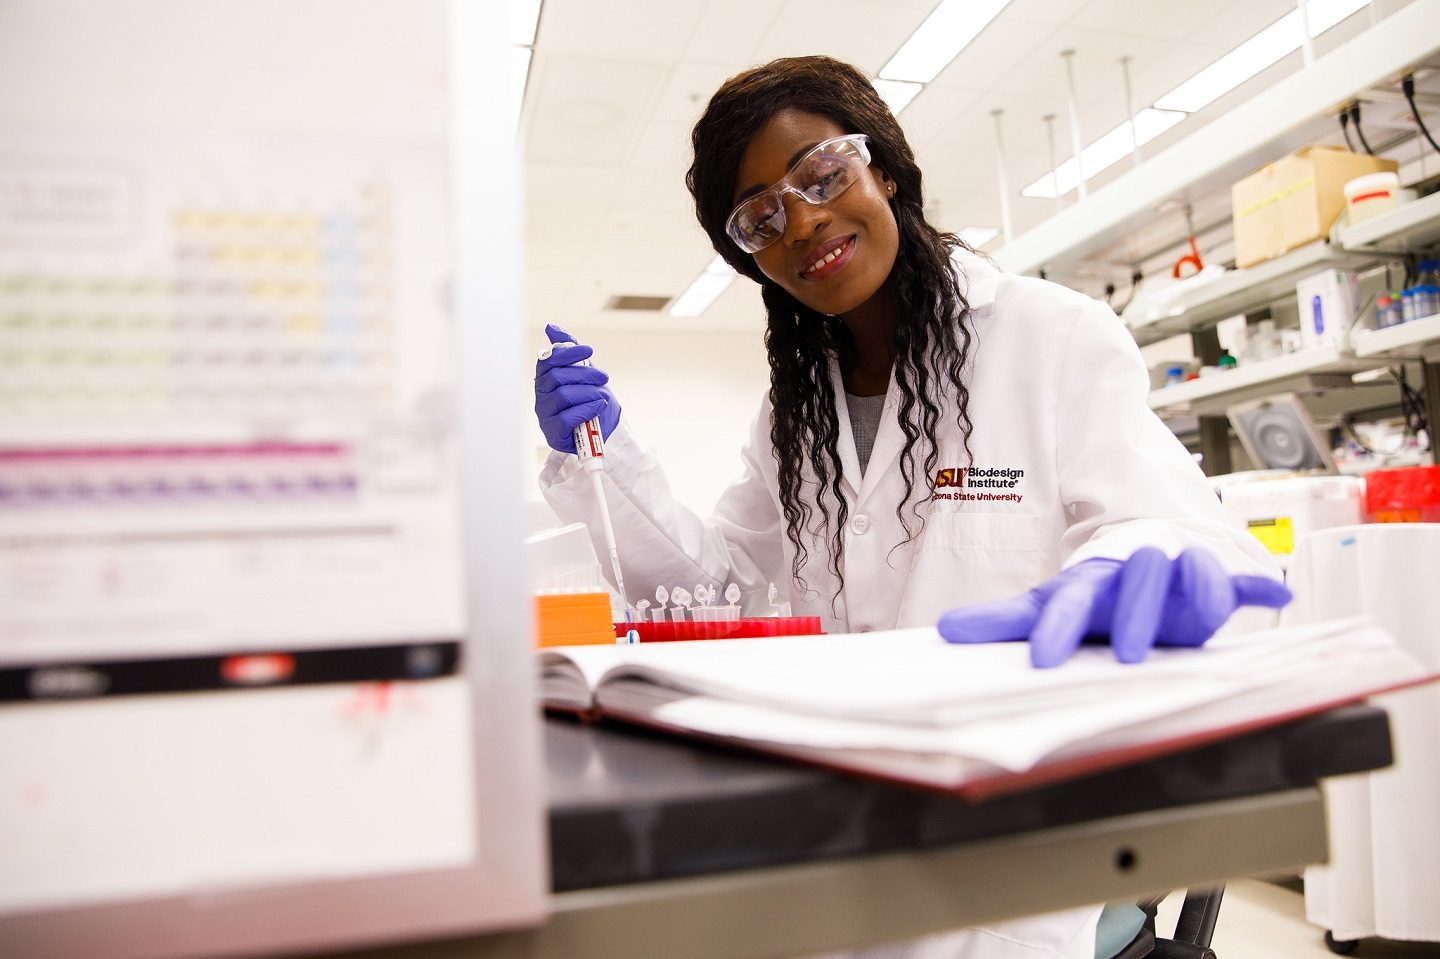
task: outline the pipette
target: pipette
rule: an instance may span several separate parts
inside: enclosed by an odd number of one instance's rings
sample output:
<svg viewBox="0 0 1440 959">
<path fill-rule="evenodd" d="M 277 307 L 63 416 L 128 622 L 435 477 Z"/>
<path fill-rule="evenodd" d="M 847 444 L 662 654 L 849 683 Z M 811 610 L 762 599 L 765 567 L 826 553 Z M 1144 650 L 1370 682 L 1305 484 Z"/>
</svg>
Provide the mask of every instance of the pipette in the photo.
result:
<svg viewBox="0 0 1440 959">
<path fill-rule="evenodd" d="M 604 490 L 602 474 L 605 454 L 602 431 L 598 415 L 575 427 L 573 433 L 576 454 L 583 469 L 589 474 L 602 525 L 605 542 L 610 556 L 616 589 L 627 623 L 632 622 L 632 611 L 627 598 L 610 514 Z M 571 342 L 550 343 L 538 353 L 538 359 L 545 360 L 558 348 L 576 346 Z M 638 632 L 630 628 L 623 642 L 638 643 Z M 581 365 L 590 366 L 589 360 L 582 360 Z"/>
</svg>

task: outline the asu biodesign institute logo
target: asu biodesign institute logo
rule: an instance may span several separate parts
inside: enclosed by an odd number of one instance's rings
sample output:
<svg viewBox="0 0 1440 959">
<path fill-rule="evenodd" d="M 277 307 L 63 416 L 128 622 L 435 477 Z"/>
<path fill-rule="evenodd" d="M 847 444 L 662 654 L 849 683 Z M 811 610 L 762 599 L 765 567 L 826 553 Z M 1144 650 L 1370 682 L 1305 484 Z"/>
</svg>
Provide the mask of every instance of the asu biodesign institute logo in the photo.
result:
<svg viewBox="0 0 1440 959">
<path fill-rule="evenodd" d="M 1019 487 L 1025 473 L 1023 469 L 1003 467 L 980 467 L 973 466 L 966 468 L 942 468 L 936 472 L 931 500 L 954 500 L 972 502 L 1000 502 L 1019 503 L 1024 499 Z"/>
</svg>

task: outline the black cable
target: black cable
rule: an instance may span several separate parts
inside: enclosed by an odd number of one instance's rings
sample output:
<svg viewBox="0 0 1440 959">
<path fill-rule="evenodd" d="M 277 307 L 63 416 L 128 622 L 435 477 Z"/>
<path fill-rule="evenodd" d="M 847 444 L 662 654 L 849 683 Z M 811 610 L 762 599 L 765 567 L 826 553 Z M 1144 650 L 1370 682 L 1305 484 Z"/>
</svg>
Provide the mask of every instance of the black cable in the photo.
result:
<svg viewBox="0 0 1440 959">
<path fill-rule="evenodd" d="M 1130 281 L 1130 288 L 1128 294 L 1124 303 L 1114 309 L 1117 314 L 1122 314 L 1126 308 L 1130 305 L 1138 291 L 1138 286 L 1143 278 L 1143 274 L 1137 270 L 1131 274 Z"/>
<path fill-rule="evenodd" d="M 1414 120 L 1422 133 L 1434 149 L 1440 152 L 1440 147 L 1422 120 L 1414 99 L 1415 85 L 1413 75 L 1406 75 L 1402 81 L 1402 90 L 1410 107 Z"/>
<path fill-rule="evenodd" d="M 1379 450 L 1369 447 L 1354 429 L 1354 414 L 1342 416 L 1340 420 L 1342 432 L 1362 450 L 1372 455 L 1390 456 L 1404 451 L 1406 438 L 1417 437 L 1423 430 L 1429 438 L 1429 422 L 1424 405 L 1424 398 L 1408 384 L 1406 368 L 1402 365 L 1397 368 L 1386 368 L 1400 390 L 1399 408 L 1404 426 L 1400 445 L 1390 450 Z"/>
<path fill-rule="evenodd" d="M 1423 398 L 1418 391 L 1410 387 L 1406 379 L 1406 370 L 1402 365 L 1400 369 L 1399 382 L 1402 394 L 1402 411 L 1406 412 L 1407 425 L 1413 434 L 1417 436 L 1422 430 L 1429 434 L 1429 422 Z"/>
<path fill-rule="evenodd" d="M 1338 117 L 1343 136 L 1347 147 L 1352 153 L 1355 152 L 1353 143 L 1350 136 L 1349 129 L 1349 115 L 1347 111 L 1342 110 Z"/>
<path fill-rule="evenodd" d="M 1361 110 L 1359 101 L 1355 101 L 1350 108 L 1350 117 L 1353 123 L 1356 134 L 1366 154 L 1374 156 L 1374 152 L 1369 145 L 1363 133 L 1361 125 Z"/>
</svg>

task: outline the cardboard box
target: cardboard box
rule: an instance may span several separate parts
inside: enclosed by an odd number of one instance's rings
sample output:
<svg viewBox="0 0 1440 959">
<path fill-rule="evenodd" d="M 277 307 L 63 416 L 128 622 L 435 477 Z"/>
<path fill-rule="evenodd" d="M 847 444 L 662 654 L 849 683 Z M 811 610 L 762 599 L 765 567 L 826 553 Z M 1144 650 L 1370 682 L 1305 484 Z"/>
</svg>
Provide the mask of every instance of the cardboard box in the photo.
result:
<svg viewBox="0 0 1440 959">
<path fill-rule="evenodd" d="M 1346 349 L 1349 344 L 1348 330 L 1355 318 L 1359 301 L 1358 278 L 1355 272 L 1331 269 L 1317 273 L 1298 282 L 1296 288 L 1303 347 L 1310 348 L 1331 345 Z"/>
<path fill-rule="evenodd" d="M 1306 243 L 1325 237 L 1345 206 L 1344 185 L 1353 178 L 1373 173 L 1399 170 L 1395 161 L 1330 147 L 1310 146 L 1275 162 L 1232 185 L 1232 204 L 1237 267 L 1243 268 L 1276 257 Z"/>
</svg>

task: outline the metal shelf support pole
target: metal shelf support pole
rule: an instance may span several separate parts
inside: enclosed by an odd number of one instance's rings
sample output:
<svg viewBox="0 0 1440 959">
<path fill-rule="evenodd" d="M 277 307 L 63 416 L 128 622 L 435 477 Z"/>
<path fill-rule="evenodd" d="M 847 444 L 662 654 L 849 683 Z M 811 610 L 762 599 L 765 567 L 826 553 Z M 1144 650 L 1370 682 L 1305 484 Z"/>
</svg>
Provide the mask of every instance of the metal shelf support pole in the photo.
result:
<svg viewBox="0 0 1440 959">
<path fill-rule="evenodd" d="M 1232 471 L 1232 465 L 1229 422 L 1226 416 L 1202 416 L 1198 418 L 1202 470 L 1208 476 L 1224 475 Z M 1216 328 L 1209 328 L 1192 332 L 1191 336 L 1194 353 L 1202 365 L 1215 365 L 1222 351 Z"/>
<path fill-rule="evenodd" d="M 1437 441 L 1437 433 L 1440 433 L 1440 362 L 1423 362 L 1424 394 L 1432 464 L 1440 466 L 1440 441 Z"/>
</svg>

